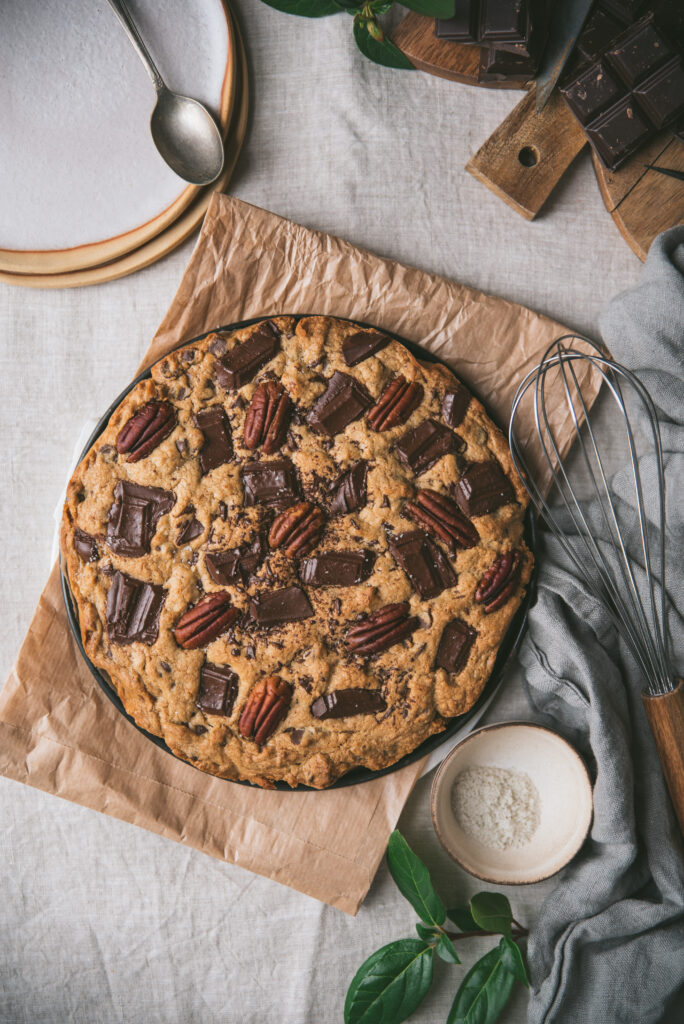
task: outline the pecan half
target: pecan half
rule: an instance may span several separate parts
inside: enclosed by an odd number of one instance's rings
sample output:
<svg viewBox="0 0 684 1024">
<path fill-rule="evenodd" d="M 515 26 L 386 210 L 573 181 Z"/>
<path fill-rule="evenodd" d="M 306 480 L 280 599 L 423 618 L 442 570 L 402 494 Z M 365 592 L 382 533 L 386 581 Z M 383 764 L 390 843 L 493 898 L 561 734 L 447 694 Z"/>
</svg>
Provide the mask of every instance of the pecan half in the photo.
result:
<svg viewBox="0 0 684 1024">
<path fill-rule="evenodd" d="M 473 524 L 461 511 L 456 503 L 445 495 L 429 489 L 422 489 L 417 492 L 415 502 L 407 502 L 404 506 L 404 513 L 436 538 L 444 542 L 453 551 L 455 547 L 470 548 L 478 544 L 479 536 L 477 530 Z"/>
<path fill-rule="evenodd" d="M 507 552 L 499 556 L 487 570 L 480 581 L 475 594 L 476 602 L 483 604 L 485 613 L 490 613 L 501 607 L 511 596 L 517 588 L 520 574 L 521 560 L 520 553 L 516 552 Z"/>
<path fill-rule="evenodd" d="M 239 732 L 245 738 L 252 738 L 259 745 L 263 745 L 270 737 L 288 712 L 291 700 L 292 692 L 290 685 L 276 676 L 269 676 L 257 683 L 250 692 L 239 719 Z"/>
<path fill-rule="evenodd" d="M 146 456 L 171 433 L 176 423 L 176 414 L 171 404 L 165 401 L 151 400 L 140 408 L 127 422 L 117 436 L 116 445 L 119 454 L 128 454 L 127 462 L 136 462 Z"/>
<path fill-rule="evenodd" d="M 181 616 L 173 630 L 176 641 L 179 646 L 187 650 L 195 649 L 208 644 L 231 626 L 238 617 L 238 610 L 230 605 L 230 596 L 224 592 L 215 592 L 205 596 Z"/>
<path fill-rule="evenodd" d="M 269 543 L 272 548 L 283 547 L 284 552 L 290 557 L 303 554 L 312 549 L 315 545 L 325 525 L 325 518 L 324 513 L 310 502 L 302 502 L 289 507 L 278 515 L 273 521 L 268 537 Z"/>
<path fill-rule="evenodd" d="M 282 385 L 274 380 L 260 382 L 255 391 L 245 419 L 244 430 L 244 442 L 246 447 L 252 450 L 262 445 L 265 454 L 273 454 L 280 448 L 286 437 L 291 412 L 292 402 Z"/>
<path fill-rule="evenodd" d="M 368 413 L 367 420 L 371 429 L 377 432 L 382 432 L 405 422 L 423 399 L 423 386 L 417 382 L 408 382 L 403 375 L 399 375 L 389 382 L 382 393 L 379 400 Z"/>
<path fill-rule="evenodd" d="M 411 634 L 419 625 L 418 616 L 409 616 L 409 602 L 388 604 L 378 611 L 363 618 L 348 630 L 345 638 L 348 648 L 354 653 L 362 655 L 370 655 L 387 649 Z"/>
</svg>

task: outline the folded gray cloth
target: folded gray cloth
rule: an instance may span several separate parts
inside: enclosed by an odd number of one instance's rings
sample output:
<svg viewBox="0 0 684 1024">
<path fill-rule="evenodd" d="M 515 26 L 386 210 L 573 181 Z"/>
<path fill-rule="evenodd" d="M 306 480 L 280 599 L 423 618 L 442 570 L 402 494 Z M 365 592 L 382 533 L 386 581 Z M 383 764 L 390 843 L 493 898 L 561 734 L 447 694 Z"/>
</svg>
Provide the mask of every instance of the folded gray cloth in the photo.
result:
<svg viewBox="0 0 684 1024">
<path fill-rule="evenodd" d="M 534 987 L 529 1012 L 529 1024 L 684 1023 L 684 849 L 641 700 L 645 680 L 602 608 L 592 597 L 552 534 L 542 533 L 538 598 L 529 618 L 529 632 L 521 652 L 528 694 L 536 710 L 580 749 L 595 777 L 593 826 L 584 850 L 559 878 L 559 886 L 543 906 L 528 945 Z M 666 469 L 669 561 L 667 583 L 672 608 L 670 627 L 677 674 L 684 675 L 684 591 L 681 561 L 684 542 L 684 226 L 658 236 L 651 248 L 639 286 L 613 299 L 601 319 L 602 337 L 615 358 L 634 371 L 649 390 L 660 417 Z M 625 512 L 634 499 L 619 472 L 614 480 Z M 639 549 L 631 536 L 630 553 L 640 564 Z"/>
</svg>

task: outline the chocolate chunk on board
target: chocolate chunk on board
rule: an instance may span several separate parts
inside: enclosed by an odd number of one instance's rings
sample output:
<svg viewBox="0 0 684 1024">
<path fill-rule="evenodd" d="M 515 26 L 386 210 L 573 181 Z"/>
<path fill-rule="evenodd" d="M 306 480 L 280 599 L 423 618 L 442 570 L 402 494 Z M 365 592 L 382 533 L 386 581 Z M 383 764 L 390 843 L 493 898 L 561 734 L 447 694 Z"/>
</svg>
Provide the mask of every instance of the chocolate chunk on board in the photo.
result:
<svg viewBox="0 0 684 1024">
<path fill-rule="evenodd" d="M 366 505 L 367 499 L 367 484 L 368 462 L 364 460 L 360 460 L 340 475 L 334 482 L 330 491 L 331 495 L 329 509 L 331 515 L 341 515 L 349 513 Z"/>
<path fill-rule="evenodd" d="M 114 502 L 109 511 L 106 538 L 107 544 L 114 553 L 124 557 L 139 557 L 150 552 L 151 543 L 159 519 L 173 507 L 175 500 L 173 493 L 159 488 L 150 488 L 127 481 L 120 480 L 114 490 Z"/>
<path fill-rule="evenodd" d="M 162 586 L 153 584 L 136 579 L 117 570 L 113 576 L 106 603 L 106 619 L 108 636 L 112 643 L 123 645 L 140 642 L 150 646 L 157 640 L 159 628 L 159 618 L 166 594 Z"/>
<path fill-rule="evenodd" d="M 477 636 L 477 632 L 461 619 L 452 619 L 444 628 L 439 644 L 435 663 L 437 668 L 441 668 L 450 673 L 458 673 L 465 667 L 472 647 Z"/>
<path fill-rule="evenodd" d="M 75 528 L 73 539 L 73 547 L 80 559 L 85 562 L 94 562 L 97 558 L 97 546 L 95 538 L 79 528 Z"/>
<path fill-rule="evenodd" d="M 282 458 L 269 461 L 250 462 L 245 464 L 242 470 L 242 480 L 244 492 L 244 505 L 249 507 L 261 504 L 275 508 L 284 508 L 294 503 L 299 497 L 299 487 L 295 468 L 290 459 Z"/>
<path fill-rule="evenodd" d="M 200 671 L 200 684 L 196 704 L 199 709 L 208 714 L 230 717 L 238 691 L 239 680 L 237 675 L 227 667 L 205 662 Z"/>
<path fill-rule="evenodd" d="M 350 367 L 354 366 L 385 348 L 391 339 L 386 335 L 375 331 L 368 330 L 357 332 L 345 338 L 342 344 L 342 351 L 346 364 Z"/>
<path fill-rule="evenodd" d="M 299 567 L 299 577 L 303 583 L 314 587 L 335 586 L 347 587 L 361 583 L 368 579 L 373 570 L 375 555 L 371 550 L 360 551 L 326 551 L 301 560 Z"/>
<path fill-rule="evenodd" d="M 548 34 L 549 0 L 457 0 L 453 17 L 436 19 L 435 33 L 438 38 L 474 45 L 495 46 L 532 61 L 535 68 L 541 57 Z"/>
<path fill-rule="evenodd" d="M 466 466 L 454 490 L 454 496 L 462 511 L 469 517 L 480 516 L 493 512 L 501 506 L 516 501 L 512 484 L 497 461 L 493 459 L 485 462 L 474 462 Z"/>
<path fill-rule="evenodd" d="M 311 617 L 315 614 L 305 592 L 300 587 L 292 586 L 279 590 L 267 592 L 257 595 L 250 603 L 250 614 L 257 625 L 266 627 L 277 626 L 290 622 L 303 620 Z"/>
<path fill-rule="evenodd" d="M 280 333 L 273 321 L 267 321 L 245 341 L 236 345 L 216 362 L 216 379 L 225 390 L 234 390 L 250 382 L 259 370 L 278 353 L 280 346 Z"/>
<path fill-rule="evenodd" d="M 399 460 L 418 476 L 434 465 L 444 455 L 463 450 L 465 445 L 462 439 L 446 426 L 431 419 L 427 419 L 404 434 L 393 448 Z"/>
<path fill-rule="evenodd" d="M 398 565 L 403 569 L 413 587 L 424 600 L 435 597 L 445 590 L 457 585 L 457 576 L 446 556 L 436 544 L 419 529 L 398 535 L 389 541 L 389 548 Z"/>
<path fill-rule="evenodd" d="M 455 428 L 460 425 L 464 418 L 470 403 L 471 396 L 468 390 L 459 384 L 453 384 L 445 394 L 442 404 L 442 414 L 446 424 L 451 428 Z"/>
<path fill-rule="evenodd" d="M 195 414 L 195 423 L 204 435 L 204 443 L 199 455 L 200 463 L 203 475 L 231 460 L 233 453 L 232 436 L 228 419 L 222 406 L 216 405 Z"/>
<path fill-rule="evenodd" d="M 328 384 L 326 391 L 320 396 L 307 416 L 307 422 L 315 429 L 332 437 L 341 432 L 351 423 L 362 415 L 373 403 L 373 399 L 362 383 L 351 376 L 339 371 L 335 371 Z"/>
<path fill-rule="evenodd" d="M 384 711 L 387 707 L 386 702 L 379 691 L 360 688 L 338 689 L 318 698 L 311 704 L 311 714 L 318 719 L 335 719 L 362 714 L 373 714 Z"/>
</svg>

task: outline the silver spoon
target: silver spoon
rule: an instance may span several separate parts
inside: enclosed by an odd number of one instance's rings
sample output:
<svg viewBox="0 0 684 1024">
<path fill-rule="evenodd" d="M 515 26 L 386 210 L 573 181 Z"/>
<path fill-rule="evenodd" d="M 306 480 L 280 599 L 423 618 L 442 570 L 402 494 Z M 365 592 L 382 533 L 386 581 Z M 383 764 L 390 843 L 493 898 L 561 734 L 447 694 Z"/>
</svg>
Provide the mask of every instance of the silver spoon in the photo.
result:
<svg viewBox="0 0 684 1024">
<path fill-rule="evenodd" d="M 175 173 L 188 182 L 199 185 L 206 185 L 214 181 L 221 173 L 224 161 L 224 150 L 222 137 L 216 122 L 206 107 L 192 98 L 173 92 L 167 88 L 135 24 L 124 0 L 108 0 L 151 78 L 157 93 L 157 101 L 151 117 L 150 126 L 153 140 L 160 154 Z"/>
</svg>

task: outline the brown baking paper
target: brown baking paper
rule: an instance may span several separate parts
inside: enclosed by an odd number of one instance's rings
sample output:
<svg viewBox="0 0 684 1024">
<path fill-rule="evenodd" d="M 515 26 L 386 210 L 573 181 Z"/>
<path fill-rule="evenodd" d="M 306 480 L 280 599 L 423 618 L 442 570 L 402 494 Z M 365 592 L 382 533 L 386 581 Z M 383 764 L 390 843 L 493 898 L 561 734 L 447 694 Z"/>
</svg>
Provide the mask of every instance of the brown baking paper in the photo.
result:
<svg viewBox="0 0 684 1024">
<path fill-rule="evenodd" d="M 421 770 L 421 762 L 365 784 L 321 792 L 262 791 L 208 776 L 157 748 L 120 715 L 98 688 L 70 635 L 56 565 L 44 590 L 14 668 L 0 697 L 0 771 L 6 776 L 143 827 L 276 880 L 355 915 L 368 890 L 398 817 Z M 516 385 L 556 336 L 566 332 L 560 325 L 525 308 L 373 255 L 337 238 L 307 229 L 227 196 L 216 195 L 209 207 L 198 242 L 175 298 L 146 356 L 146 366 L 180 343 L 213 328 L 253 316 L 286 313 L 322 313 L 366 320 L 420 343 L 446 361 L 485 399 L 499 423 L 506 423 Z M 558 431 L 567 448 L 571 431 L 567 423 Z"/>
</svg>

